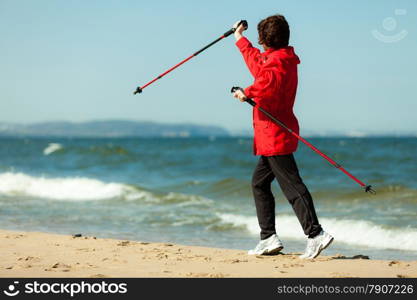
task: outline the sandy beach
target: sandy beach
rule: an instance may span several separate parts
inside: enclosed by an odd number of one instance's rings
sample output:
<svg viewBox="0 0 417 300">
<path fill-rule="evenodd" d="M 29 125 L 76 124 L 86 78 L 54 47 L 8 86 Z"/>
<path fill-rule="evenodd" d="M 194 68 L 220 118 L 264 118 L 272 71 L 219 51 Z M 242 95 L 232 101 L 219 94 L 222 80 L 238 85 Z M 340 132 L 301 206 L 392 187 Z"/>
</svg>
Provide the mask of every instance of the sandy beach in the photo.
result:
<svg viewBox="0 0 417 300">
<path fill-rule="evenodd" d="M 70 235 L 60 235 L 47 233 L 10 231 L 0 230 L 0 277 L 87 277 L 91 278 L 110 277 L 209 277 L 213 278 L 232 277 L 417 277 L 417 261 L 397 261 L 365 259 L 361 258 L 347 257 L 342 254 L 333 256 L 321 256 L 311 261 L 300 260 L 297 253 L 285 253 L 272 256 L 248 256 L 245 251 L 180 245 L 168 243 L 150 243 L 146 242 L 96 238 L 92 237 L 74 237 Z"/>
</svg>

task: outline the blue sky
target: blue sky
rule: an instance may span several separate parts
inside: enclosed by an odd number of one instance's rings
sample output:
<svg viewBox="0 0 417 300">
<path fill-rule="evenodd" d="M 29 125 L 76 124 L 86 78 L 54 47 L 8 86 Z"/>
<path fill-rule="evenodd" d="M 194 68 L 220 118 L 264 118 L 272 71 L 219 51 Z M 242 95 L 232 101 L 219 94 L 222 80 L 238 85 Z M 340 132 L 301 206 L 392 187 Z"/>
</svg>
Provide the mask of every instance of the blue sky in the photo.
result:
<svg viewBox="0 0 417 300">
<path fill-rule="evenodd" d="M 57 120 L 82 121 L 104 119 L 148 120 L 162 122 L 187 122 L 219 125 L 232 130 L 251 130 L 251 111 L 249 106 L 232 98 L 229 92 L 232 85 L 248 86 L 252 80 L 234 43 L 233 35 L 220 42 L 159 81 L 145 89 L 142 95 L 131 95 L 136 86 L 145 83 L 227 31 L 236 20 L 247 19 L 249 23 L 248 38 L 256 42 L 256 25 L 263 17 L 282 12 L 287 18 L 292 29 L 290 41 L 302 61 L 299 70 L 299 88 L 295 108 L 302 129 L 316 131 L 338 130 L 343 131 L 412 132 L 417 130 L 417 57 L 417 1 L 219 1 L 79 1 L 36 1 L 0 0 L 0 122 L 31 122 Z M 378 40 L 371 31 L 376 30 L 387 38 L 403 37 L 399 41 L 390 43 Z"/>
</svg>

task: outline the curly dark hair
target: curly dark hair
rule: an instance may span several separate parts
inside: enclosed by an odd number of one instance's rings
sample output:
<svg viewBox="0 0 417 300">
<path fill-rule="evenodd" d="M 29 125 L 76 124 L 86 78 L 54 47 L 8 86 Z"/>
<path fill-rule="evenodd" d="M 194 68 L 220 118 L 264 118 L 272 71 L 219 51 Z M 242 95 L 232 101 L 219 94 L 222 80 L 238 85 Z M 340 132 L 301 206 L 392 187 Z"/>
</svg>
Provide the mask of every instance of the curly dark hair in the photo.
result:
<svg viewBox="0 0 417 300">
<path fill-rule="evenodd" d="M 277 15 L 270 16 L 260 21 L 257 27 L 259 36 L 259 43 L 271 48 L 276 49 L 282 48 L 288 46 L 290 34 L 290 31 L 288 23 L 284 16 L 279 14 Z"/>
</svg>

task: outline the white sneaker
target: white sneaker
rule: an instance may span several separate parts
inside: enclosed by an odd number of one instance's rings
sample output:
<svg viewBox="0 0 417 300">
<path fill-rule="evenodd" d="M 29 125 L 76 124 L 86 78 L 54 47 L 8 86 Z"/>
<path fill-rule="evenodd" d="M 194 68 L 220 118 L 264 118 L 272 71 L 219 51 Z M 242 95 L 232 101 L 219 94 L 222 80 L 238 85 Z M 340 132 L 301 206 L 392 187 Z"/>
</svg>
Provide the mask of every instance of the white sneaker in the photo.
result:
<svg viewBox="0 0 417 300">
<path fill-rule="evenodd" d="M 299 258 L 304 259 L 313 259 L 317 257 L 321 252 L 321 251 L 325 249 L 331 244 L 334 239 L 331 235 L 326 232 L 322 230 L 318 235 L 313 238 L 308 238 L 307 242 L 307 246 L 304 254 L 300 255 Z"/>
<path fill-rule="evenodd" d="M 276 234 L 275 234 L 270 237 L 264 240 L 261 240 L 254 249 L 248 251 L 249 256 L 250 255 L 268 255 L 277 253 L 283 249 L 284 248 L 282 242 L 281 242 Z"/>
</svg>

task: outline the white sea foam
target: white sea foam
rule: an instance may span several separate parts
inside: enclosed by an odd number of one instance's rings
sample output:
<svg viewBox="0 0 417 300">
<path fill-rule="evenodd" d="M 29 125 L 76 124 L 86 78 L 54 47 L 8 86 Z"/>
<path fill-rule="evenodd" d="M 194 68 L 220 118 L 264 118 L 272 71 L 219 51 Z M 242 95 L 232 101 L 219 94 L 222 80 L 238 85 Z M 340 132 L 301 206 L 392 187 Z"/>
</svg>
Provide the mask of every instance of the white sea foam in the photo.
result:
<svg viewBox="0 0 417 300">
<path fill-rule="evenodd" d="M 417 251 L 417 230 L 410 228 L 385 228 L 380 225 L 375 224 L 371 222 L 359 220 L 326 218 L 320 218 L 320 222 L 324 229 L 334 236 L 336 241 L 353 245 L 358 245 L 383 249 L 393 249 Z M 306 239 L 296 216 L 277 215 L 276 222 L 277 233 L 281 238 Z M 239 215 L 227 214 L 217 214 L 223 223 L 239 227 L 245 227 L 251 234 L 259 234 L 259 225 L 256 217 L 251 217 Z"/>
<path fill-rule="evenodd" d="M 92 200 L 121 199 L 127 201 L 142 201 L 154 204 L 169 204 L 181 206 L 200 205 L 210 205 L 212 200 L 199 196 L 177 193 L 157 194 L 126 184 L 112 182 L 108 183 L 95 179 L 82 177 L 56 178 L 36 177 L 21 173 L 16 173 L 8 172 L 6 173 L 0 173 L 0 195 L 15 196 L 25 196 L 65 201 L 85 201 Z"/>
<path fill-rule="evenodd" d="M 95 179 L 79 177 L 65 178 L 55 178 L 35 177 L 20 173 L 13 173 L 9 172 L 0 174 L 0 194 L 11 196 L 27 196 L 51 199 L 60 200 L 78 201 L 111 199 L 113 198 L 122 197 L 127 200 L 150 198 L 152 194 L 147 192 L 138 190 L 131 186 L 118 183 L 106 183 Z"/>
<path fill-rule="evenodd" d="M 43 150 L 43 154 L 46 155 L 48 155 L 56 151 L 63 149 L 63 146 L 61 144 L 57 143 L 49 143 L 49 145 Z"/>
</svg>

